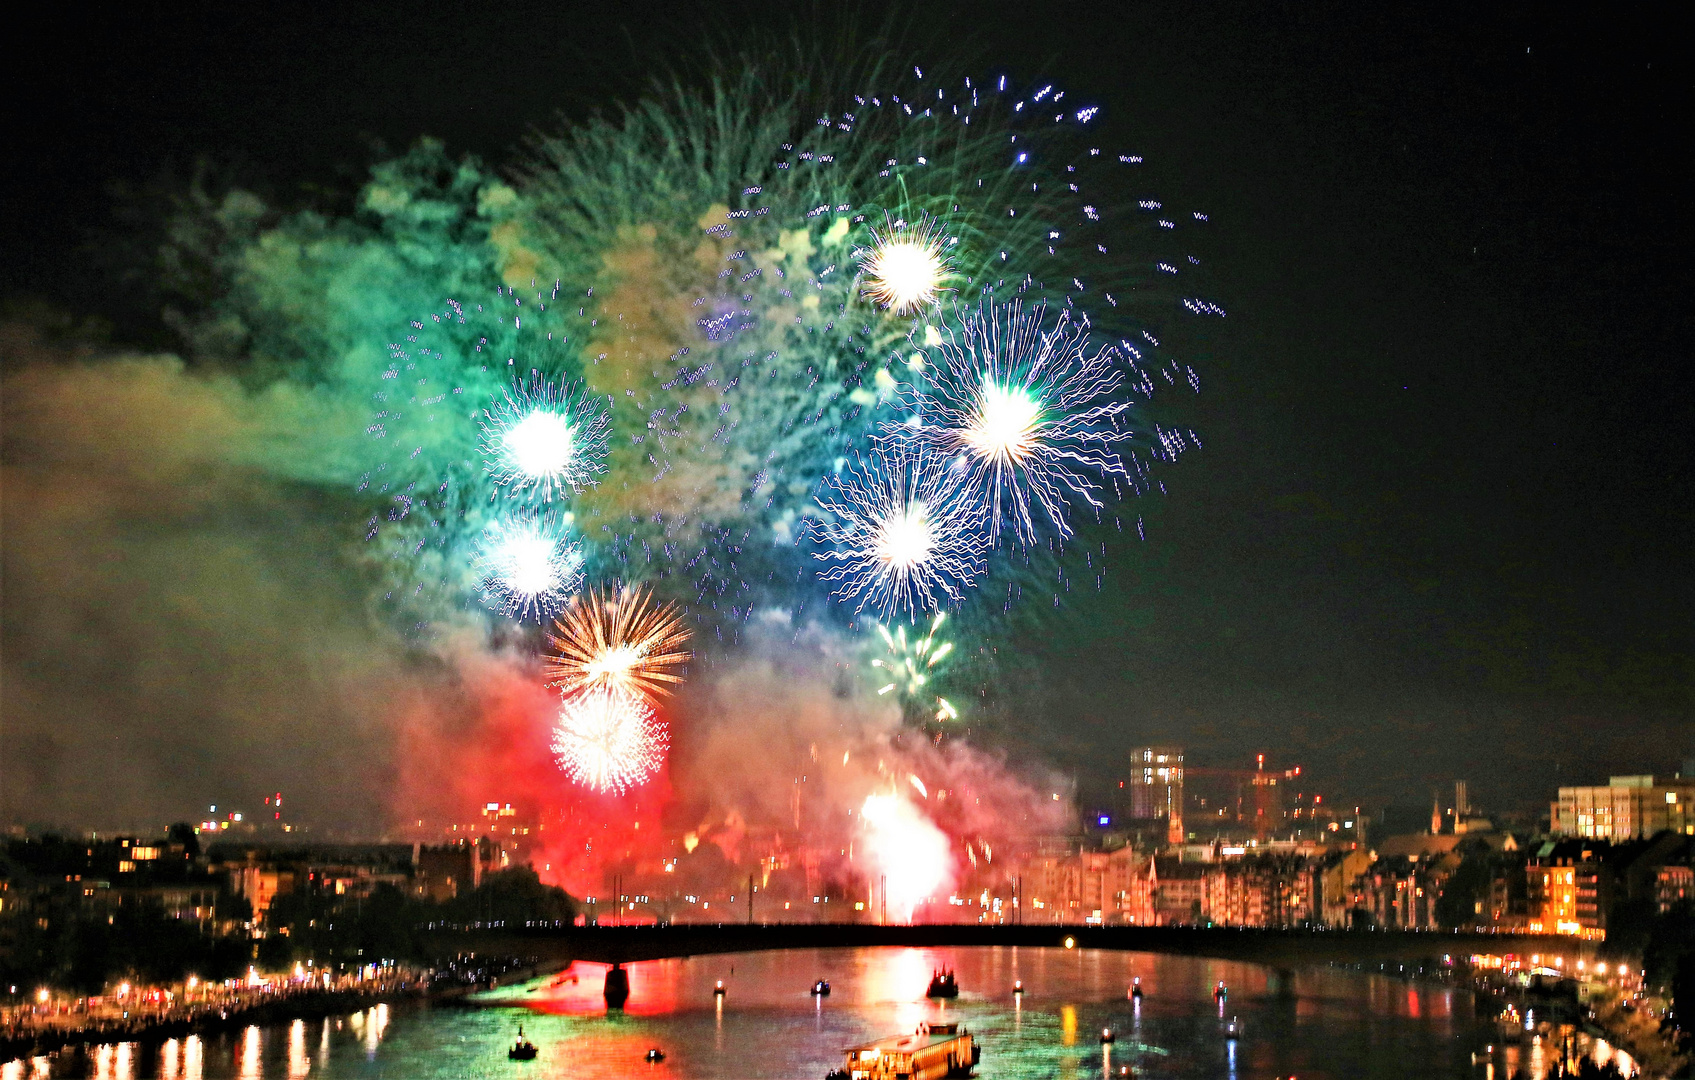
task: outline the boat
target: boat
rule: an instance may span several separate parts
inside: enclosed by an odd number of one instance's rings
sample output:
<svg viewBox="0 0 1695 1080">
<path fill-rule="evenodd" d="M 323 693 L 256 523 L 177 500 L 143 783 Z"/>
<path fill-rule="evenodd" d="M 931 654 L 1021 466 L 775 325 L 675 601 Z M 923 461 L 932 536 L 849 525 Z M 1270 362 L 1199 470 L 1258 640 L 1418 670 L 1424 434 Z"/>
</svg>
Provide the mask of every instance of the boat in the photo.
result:
<svg viewBox="0 0 1695 1080">
<path fill-rule="evenodd" d="M 1226 984 L 1221 980 L 1216 985 L 1213 992 L 1214 999 L 1221 1002 L 1226 1000 L 1228 996 L 1228 990 Z"/>
<path fill-rule="evenodd" d="M 726 992 L 724 984 L 722 980 L 717 980 L 714 991 L 715 996 L 724 996 Z"/>
<path fill-rule="evenodd" d="M 1227 1040 L 1235 1040 L 1239 1038 L 1242 1032 L 1242 1026 L 1237 1018 L 1233 1017 L 1225 1024 L 1225 1035 Z"/>
<path fill-rule="evenodd" d="M 953 969 L 938 969 L 934 971 L 926 993 L 928 998 L 956 998 L 959 992 Z"/>
<path fill-rule="evenodd" d="M 1022 995 L 1025 991 L 1021 980 L 1015 980 L 1013 991 L 1014 995 Z"/>
<path fill-rule="evenodd" d="M 1144 996 L 1139 977 L 1135 977 L 1130 992 L 1131 998 L 1139 1000 Z"/>
<path fill-rule="evenodd" d="M 538 1054 L 538 1049 L 534 1043 L 530 1041 L 524 1036 L 522 1027 L 520 1024 L 516 1040 L 509 1049 L 508 1054 L 509 1059 L 524 1061 L 534 1060 Z"/>
<path fill-rule="evenodd" d="M 1115 1033 L 1109 1028 L 1103 1028 L 1099 1041 L 1103 1044 L 1111 1044 L 1115 1042 L 1116 1038 Z"/>
<path fill-rule="evenodd" d="M 652 1048 L 645 1054 L 645 1060 L 650 1063 L 659 1063 L 664 1061 L 666 1057 L 665 1053 L 661 1050 L 657 1048 Z"/>
<path fill-rule="evenodd" d="M 968 1077 L 980 1061 L 980 1049 L 972 1036 L 957 1023 L 920 1023 L 913 1035 L 891 1037 L 845 1049 L 845 1068 L 828 1073 L 827 1080 L 936 1080 Z"/>
<path fill-rule="evenodd" d="M 827 980 L 821 979 L 814 983 L 810 991 L 813 996 L 828 996 L 831 992 L 831 988 L 830 984 Z"/>
</svg>

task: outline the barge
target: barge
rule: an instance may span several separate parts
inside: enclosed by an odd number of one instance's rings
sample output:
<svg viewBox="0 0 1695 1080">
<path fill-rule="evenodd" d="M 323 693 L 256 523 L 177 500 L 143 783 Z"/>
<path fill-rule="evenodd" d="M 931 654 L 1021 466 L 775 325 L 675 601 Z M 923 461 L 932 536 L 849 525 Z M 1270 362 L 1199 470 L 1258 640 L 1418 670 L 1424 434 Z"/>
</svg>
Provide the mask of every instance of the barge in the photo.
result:
<svg viewBox="0 0 1695 1080">
<path fill-rule="evenodd" d="M 829 1074 L 828 1080 L 936 1080 L 969 1077 L 980 1060 L 980 1050 L 971 1034 L 956 1023 L 921 1023 L 913 1035 L 894 1036 L 845 1050 L 845 1067 Z"/>
</svg>

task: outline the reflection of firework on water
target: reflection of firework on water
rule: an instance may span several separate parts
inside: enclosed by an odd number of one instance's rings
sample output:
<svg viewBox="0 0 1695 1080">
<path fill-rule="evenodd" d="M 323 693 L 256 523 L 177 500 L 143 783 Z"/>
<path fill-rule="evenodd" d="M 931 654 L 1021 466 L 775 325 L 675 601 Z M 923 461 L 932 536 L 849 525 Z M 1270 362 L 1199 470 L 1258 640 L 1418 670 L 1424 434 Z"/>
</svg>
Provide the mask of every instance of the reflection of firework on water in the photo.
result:
<svg viewBox="0 0 1695 1080">
<path fill-rule="evenodd" d="M 990 534 L 997 537 L 1004 519 L 1025 544 L 1036 538 L 1030 503 L 1037 503 L 1062 536 L 1069 537 L 1068 502 L 1074 496 L 1099 509 L 1102 478 L 1130 479 L 1118 446 L 1133 434 L 1123 421 L 1131 403 L 1120 393 L 1124 380 L 1116 365 L 1117 349 L 1092 347 L 1089 332 L 1066 312 L 1049 321 L 1042 306 L 1028 311 L 1016 302 L 986 303 L 960 317 L 960 325 L 934 347 L 943 362 L 934 366 L 930 387 L 916 402 L 924 423 L 894 428 L 899 435 L 934 447 L 941 455 L 962 459 L 988 516 Z"/>
<path fill-rule="evenodd" d="M 608 686 L 599 686 L 565 697 L 551 744 L 560 768 L 575 782 L 601 792 L 618 792 L 642 784 L 662 766 L 668 746 L 668 733 L 664 724 L 658 720 L 651 705 L 642 697 Z"/>
<path fill-rule="evenodd" d="M 814 557 L 836 564 L 818 574 L 843 604 L 857 599 L 856 611 L 869 605 L 886 614 L 892 610 L 935 609 L 945 600 L 957 602 L 981 573 L 987 542 L 977 525 L 980 514 L 958 472 L 923 447 L 891 445 L 877 449 L 870 458 L 845 465 L 841 473 L 829 479 L 815 501 L 830 518 L 813 526 L 814 539 L 823 547 Z"/>
<path fill-rule="evenodd" d="M 896 219 L 886 229 L 872 230 L 872 245 L 859 252 L 866 297 L 898 316 L 914 314 L 935 304 L 949 275 L 948 252 L 949 240 L 937 222 L 925 217 L 916 223 Z"/>
<path fill-rule="evenodd" d="M 672 685 L 683 682 L 680 671 L 692 655 L 684 647 L 690 635 L 675 604 L 656 602 L 645 587 L 618 590 L 605 596 L 594 590 L 576 600 L 557 620 L 548 638 L 554 652 L 547 658 L 547 680 L 568 695 L 581 691 L 609 688 L 652 701 L 669 693 Z"/>
<path fill-rule="evenodd" d="M 948 837 L 902 794 L 895 793 L 868 795 L 861 808 L 862 850 L 879 872 L 889 915 L 897 921 L 909 921 L 916 906 L 936 895 L 951 878 L 952 859 Z M 913 777 L 914 787 L 922 791 L 922 783 Z"/>
<path fill-rule="evenodd" d="M 481 577 L 484 603 L 506 615 L 539 621 L 559 610 L 581 582 L 581 555 L 568 536 L 569 516 L 521 508 L 498 518 L 485 528 L 479 538 L 476 564 Z"/>
<path fill-rule="evenodd" d="M 907 625 L 898 625 L 893 633 L 880 623 L 874 625 L 887 650 L 887 655 L 871 659 L 871 666 L 889 680 L 876 691 L 880 696 L 893 692 L 903 701 L 922 701 L 926 710 L 934 706 L 934 719 L 938 721 L 957 719 L 959 714 L 947 698 L 932 694 L 929 683 L 939 672 L 938 666 L 950 655 L 954 647 L 952 642 L 938 641 L 936 635 L 948 616 L 938 611 L 923 634 L 915 624 L 909 637 Z"/>
<path fill-rule="evenodd" d="M 581 388 L 534 374 L 528 382 L 519 379 L 485 410 L 481 426 L 480 448 L 491 481 L 509 495 L 547 502 L 591 482 L 605 467 L 608 424 L 606 411 L 599 399 L 587 396 Z"/>
</svg>

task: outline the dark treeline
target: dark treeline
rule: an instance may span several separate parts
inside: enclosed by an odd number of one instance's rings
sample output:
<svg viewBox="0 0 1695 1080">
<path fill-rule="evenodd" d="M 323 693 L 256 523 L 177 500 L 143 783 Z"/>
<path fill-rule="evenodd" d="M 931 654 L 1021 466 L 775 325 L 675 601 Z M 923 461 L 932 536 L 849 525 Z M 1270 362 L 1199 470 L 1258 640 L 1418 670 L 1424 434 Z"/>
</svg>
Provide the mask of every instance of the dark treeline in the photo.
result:
<svg viewBox="0 0 1695 1080">
<path fill-rule="evenodd" d="M 251 965 L 270 972 L 300 962 L 336 972 L 386 960 L 430 965 L 439 959 L 429 942 L 432 928 L 489 925 L 570 924 L 577 906 L 563 890 L 543 884 L 529 866 L 486 872 L 475 886 L 437 900 L 422 886 L 428 880 L 407 863 L 372 864 L 370 878 L 336 879 L 314 870 L 314 859 L 273 856 L 262 865 L 290 882 L 257 914 L 239 881 L 253 859 L 228 860 L 219 852 L 203 853 L 190 826 L 174 826 L 164 841 L 78 839 L 54 835 L 8 841 L 0 851 L 0 992 L 18 998 L 45 986 L 92 996 L 123 980 L 141 984 L 169 984 L 192 975 L 211 982 L 244 975 Z"/>
</svg>

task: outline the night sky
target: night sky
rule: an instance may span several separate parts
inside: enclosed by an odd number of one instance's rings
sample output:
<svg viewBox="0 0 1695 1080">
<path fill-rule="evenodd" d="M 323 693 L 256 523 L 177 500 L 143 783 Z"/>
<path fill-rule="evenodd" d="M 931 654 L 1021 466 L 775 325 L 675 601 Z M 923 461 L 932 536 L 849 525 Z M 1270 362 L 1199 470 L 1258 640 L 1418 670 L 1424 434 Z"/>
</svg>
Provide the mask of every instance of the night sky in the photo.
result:
<svg viewBox="0 0 1695 1080">
<path fill-rule="evenodd" d="M 1114 754 L 1147 739 L 1183 742 L 1193 764 L 1298 763 L 1338 798 L 1417 805 L 1464 777 L 1477 804 L 1514 809 L 1617 772 L 1670 772 L 1695 751 L 1692 321 L 1688 176 L 1695 78 L 1676 6 L 1225 4 L 987 4 L 909 12 L 914 63 L 959 37 L 984 69 L 1054 77 L 1101 100 L 1115 141 L 1147 156 L 1151 190 L 1211 216 L 1208 290 L 1230 314 L 1185 345 L 1204 382 L 1181 415 L 1206 443 L 1166 475 L 1169 496 L 1143 502 L 1149 540 L 1115 546 L 1105 589 L 1071 595 L 1057 636 L 1027 643 L 1048 670 L 1029 722 L 1055 735 L 1055 763 L 1102 783 Z M 188 175 L 201 156 L 230 178 L 284 199 L 304 185 L 355 186 L 379 144 L 395 151 L 424 134 L 501 163 L 532 127 L 606 108 L 672 61 L 687 64 L 705 38 L 780 23 L 792 6 L 713 5 L 711 16 L 680 15 L 677 4 L 500 5 L 480 14 L 421 5 L 272 8 L 199 5 L 70 17 L 50 13 L 14 47 L 0 243 L 0 294 L 112 320 L 117 342 L 169 348 L 163 329 L 117 285 L 111 186 Z"/>
</svg>

